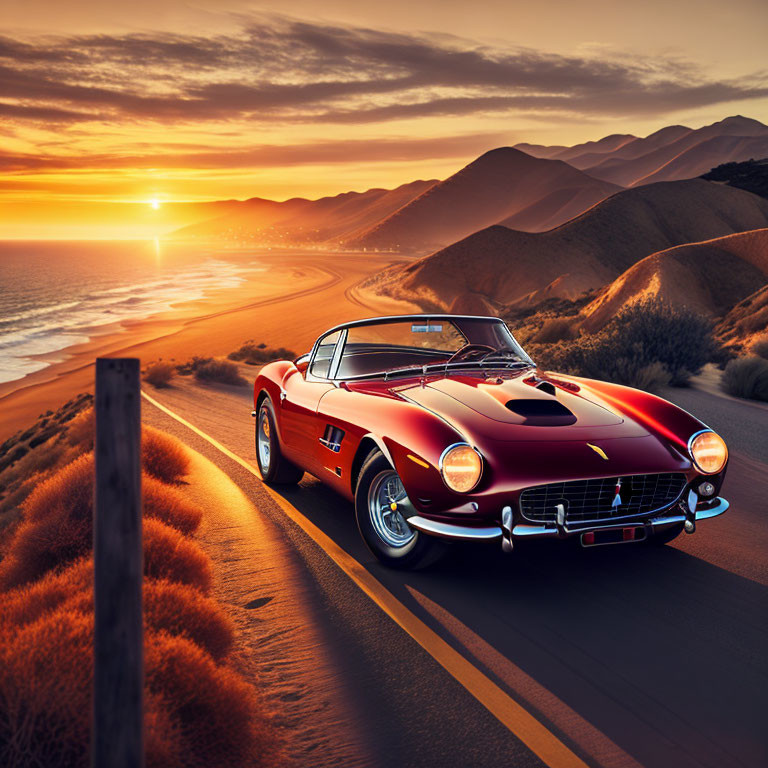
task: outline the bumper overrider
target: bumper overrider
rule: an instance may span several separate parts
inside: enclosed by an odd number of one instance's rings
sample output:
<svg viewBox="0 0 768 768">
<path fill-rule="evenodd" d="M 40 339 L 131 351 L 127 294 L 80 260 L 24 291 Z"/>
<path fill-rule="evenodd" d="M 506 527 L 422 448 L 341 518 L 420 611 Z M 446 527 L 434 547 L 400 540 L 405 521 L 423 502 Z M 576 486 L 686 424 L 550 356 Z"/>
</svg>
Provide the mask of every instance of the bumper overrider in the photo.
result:
<svg viewBox="0 0 768 768">
<path fill-rule="evenodd" d="M 506 505 L 501 511 L 501 525 L 475 527 L 430 519 L 419 515 L 412 507 L 413 515 L 406 515 L 409 526 L 426 534 L 448 539 L 470 541 L 484 541 L 501 540 L 504 551 L 512 551 L 514 541 L 541 538 L 566 538 L 585 535 L 581 543 L 597 544 L 596 535 L 609 537 L 608 543 L 638 541 L 682 525 L 686 533 L 695 533 L 697 522 L 719 516 L 729 508 L 729 502 L 720 496 L 703 500 L 690 488 L 684 498 L 664 509 L 618 522 L 609 520 L 585 521 L 569 524 L 565 514 L 558 514 L 556 524 L 540 524 L 525 522 L 515 523 L 512 508 Z"/>
</svg>

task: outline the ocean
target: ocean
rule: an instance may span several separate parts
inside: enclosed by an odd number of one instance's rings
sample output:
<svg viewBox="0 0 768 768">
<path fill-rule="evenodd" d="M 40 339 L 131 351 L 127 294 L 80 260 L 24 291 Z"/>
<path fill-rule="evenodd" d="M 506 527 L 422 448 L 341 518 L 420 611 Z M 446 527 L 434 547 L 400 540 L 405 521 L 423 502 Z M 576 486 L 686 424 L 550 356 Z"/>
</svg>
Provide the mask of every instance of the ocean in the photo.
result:
<svg viewBox="0 0 768 768">
<path fill-rule="evenodd" d="M 109 324 L 128 319 L 143 318 L 167 310 L 177 302 L 200 299 L 211 291 L 235 287 L 244 281 L 246 273 L 260 269 L 257 262 L 243 254 L 222 252 L 212 248 L 148 241 L 92 242 L 60 242 L 0 241 L 0 382 L 12 381 L 50 365 L 34 356 L 53 353 L 83 342 L 104 331 Z"/>
</svg>

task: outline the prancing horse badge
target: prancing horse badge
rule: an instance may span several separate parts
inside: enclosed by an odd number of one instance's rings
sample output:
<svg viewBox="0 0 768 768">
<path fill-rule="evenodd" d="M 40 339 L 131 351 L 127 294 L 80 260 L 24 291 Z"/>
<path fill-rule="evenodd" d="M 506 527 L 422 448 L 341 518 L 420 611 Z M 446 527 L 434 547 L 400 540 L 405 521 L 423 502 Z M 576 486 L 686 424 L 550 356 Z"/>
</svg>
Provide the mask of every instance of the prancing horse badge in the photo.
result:
<svg viewBox="0 0 768 768">
<path fill-rule="evenodd" d="M 608 460 L 608 457 L 604 450 L 598 446 L 597 446 L 588 442 L 585 444 L 599 455 L 599 456 L 605 460 Z"/>
</svg>

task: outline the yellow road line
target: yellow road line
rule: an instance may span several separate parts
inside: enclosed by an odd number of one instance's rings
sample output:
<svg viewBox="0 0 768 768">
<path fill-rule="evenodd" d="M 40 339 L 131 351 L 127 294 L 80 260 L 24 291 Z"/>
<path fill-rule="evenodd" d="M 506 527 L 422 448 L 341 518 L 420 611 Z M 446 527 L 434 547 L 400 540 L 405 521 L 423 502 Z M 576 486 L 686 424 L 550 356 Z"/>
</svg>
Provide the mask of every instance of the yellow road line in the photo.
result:
<svg viewBox="0 0 768 768">
<path fill-rule="evenodd" d="M 367 570 L 298 510 L 265 483 L 264 489 L 287 516 L 315 541 L 345 574 L 394 621 L 405 631 L 500 722 L 551 768 L 587 768 L 587 764 L 572 751 L 541 723 L 399 601 Z M 188 428 L 260 480 L 258 470 L 212 437 L 142 391 L 142 396 L 150 403 Z"/>
</svg>

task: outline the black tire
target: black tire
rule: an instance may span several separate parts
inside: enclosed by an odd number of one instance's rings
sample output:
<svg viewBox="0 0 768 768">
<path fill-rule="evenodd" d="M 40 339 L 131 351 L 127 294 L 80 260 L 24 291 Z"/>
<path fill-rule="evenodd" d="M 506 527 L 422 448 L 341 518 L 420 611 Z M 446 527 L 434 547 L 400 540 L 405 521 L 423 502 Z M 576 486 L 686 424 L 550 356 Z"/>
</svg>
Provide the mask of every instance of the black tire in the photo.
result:
<svg viewBox="0 0 768 768">
<path fill-rule="evenodd" d="M 393 467 L 379 450 L 374 450 L 367 458 L 361 467 L 355 494 L 355 510 L 358 527 L 361 535 L 366 544 L 375 557 L 384 564 L 390 567 L 400 569 L 411 569 L 424 568 L 436 562 L 445 551 L 444 543 L 420 532 L 408 528 L 406 536 L 413 534 L 407 543 L 396 546 L 384 539 L 377 530 L 370 509 L 369 495 L 375 483 L 382 483 L 382 478 L 396 476 Z"/>
<path fill-rule="evenodd" d="M 286 459 L 281 450 L 277 431 L 273 405 L 270 397 L 266 396 L 261 402 L 257 413 L 255 429 L 255 444 L 258 466 L 263 481 L 269 484 L 282 485 L 295 485 L 302 479 L 304 471 L 293 463 Z M 266 442 L 269 448 L 266 452 L 260 448 L 260 439 Z"/>
<path fill-rule="evenodd" d="M 684 528 L 683 524 L 679 524 L 662 533 L 651 534 L 648 539 L 648 543 L 658 546 L 663 546 L 671 542 L 683 533 Z"/>
</svg>

